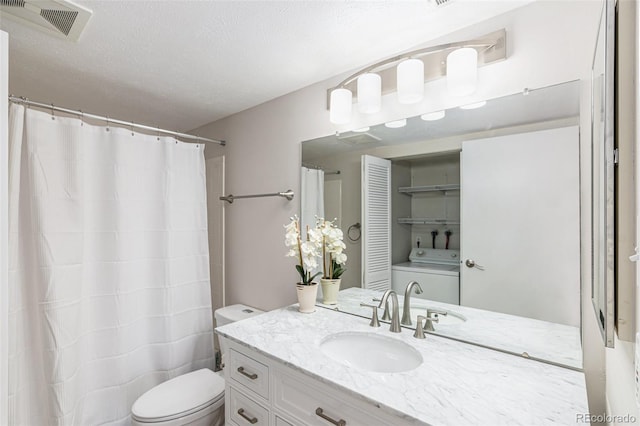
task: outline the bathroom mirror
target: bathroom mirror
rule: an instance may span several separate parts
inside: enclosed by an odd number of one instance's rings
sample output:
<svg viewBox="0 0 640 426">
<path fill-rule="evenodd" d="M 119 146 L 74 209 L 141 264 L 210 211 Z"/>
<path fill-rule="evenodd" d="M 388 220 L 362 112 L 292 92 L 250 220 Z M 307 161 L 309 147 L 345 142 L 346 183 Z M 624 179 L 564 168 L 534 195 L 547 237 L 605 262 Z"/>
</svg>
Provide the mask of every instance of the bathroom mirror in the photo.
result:
<svg viewBox="0 0 640 426">
<path fill-rule="evenodd" d="M 593 262 L 592 301 L 605 346 L 614 347 L 614 273 L 615 264 L 614 253 L 614 166 L 614 93 L 615 1 L 606 1 L 603 8 L 592 66 L 592 114 L 591 118 L 593 183 L 592 187 L 593 243 Z"/>
<path fill-rule="evenodd" d="M 573 81 L 548 87 L 531 89 L 504 97 L 488 100 L 484 106 L 474 109 L 453 108 L 445 111 L 443 118 L 433 121 L 411 116 L 403 128 L 391 128 L 381 125 L 302 142 L 302 204 L 324 204 L 324 217 L 334 219 L 344 233 L 349 258 L 337 305 L 324 307 L 370 318 L 371 309 L 359 307 L 360 302 L 373 303 L 383 292 L 366 281 L 367 251 L 362 249 L 362 239 L 377 225 L 367 222 L 367 210 L 361 207 L 363 189 L 361 183 L 363 155 L 388 160 L 391 179 L 389 197 L 391 216 L 388 225 L 391 250 L 391 283 L 384 284 L 396 290 L 401 306 L 406 284 L 415 278 L 426 291 L 421 295 L 413 294 L 410 302 L 413 319 L 431 309 L 439 319 L 433 332 L 447 337 L 573 368 L 583 368 L 580 333 L 579 124 L 580 81 Z M 434 261 L 425 275 L 417 258 L 433 254 L 446 257 L 445 262 Z M 309 185 L 311 175 L 323 182 Z"/>
</svg>

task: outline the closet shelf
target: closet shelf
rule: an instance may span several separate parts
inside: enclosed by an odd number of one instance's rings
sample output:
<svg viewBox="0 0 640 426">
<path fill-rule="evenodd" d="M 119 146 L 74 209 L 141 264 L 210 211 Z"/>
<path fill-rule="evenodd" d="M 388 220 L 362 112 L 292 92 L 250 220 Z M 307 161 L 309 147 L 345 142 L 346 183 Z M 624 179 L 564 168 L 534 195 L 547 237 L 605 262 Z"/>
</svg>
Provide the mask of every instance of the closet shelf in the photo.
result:
<svg viewBox="0 0 640 426">
<path fill-rule="evenodd" d="M 436 192 L 438 191 L 445 192 L 449 191 L 460 190 L 460 184 L 445 184 L 441 185 L 415 186 L 403 187 L 399 187 L 398 192 L 407 194 L 411 195 L 415 193 Z"/>
<path fill-rule="evenodd" d="M 399 224 L 422 225 L 459 225 L 461 221 L 457 220 L 453 220 L 436 218 L 398 218 L 397 221 Z"/>
</svg>

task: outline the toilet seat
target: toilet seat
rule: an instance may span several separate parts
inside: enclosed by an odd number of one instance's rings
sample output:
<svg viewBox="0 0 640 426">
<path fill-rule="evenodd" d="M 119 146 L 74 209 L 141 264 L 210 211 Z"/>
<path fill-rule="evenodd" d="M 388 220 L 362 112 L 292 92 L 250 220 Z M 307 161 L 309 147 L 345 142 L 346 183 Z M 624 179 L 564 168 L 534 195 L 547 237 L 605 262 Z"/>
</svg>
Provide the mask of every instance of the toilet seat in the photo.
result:
<svg viewBox="0 0 640 426">
<path fill-rule="evenodd" d="M 224 403 L 224 379 L 212 371 L 205 368 L 176 377 L 153 388 L 141 396 L 134 404 L 132 408 L 132 418 L 137 421 L 147 423 L 158 423 L 178 419 L 204 410 L 209 411 L 219 407 Z"/>
</svg>

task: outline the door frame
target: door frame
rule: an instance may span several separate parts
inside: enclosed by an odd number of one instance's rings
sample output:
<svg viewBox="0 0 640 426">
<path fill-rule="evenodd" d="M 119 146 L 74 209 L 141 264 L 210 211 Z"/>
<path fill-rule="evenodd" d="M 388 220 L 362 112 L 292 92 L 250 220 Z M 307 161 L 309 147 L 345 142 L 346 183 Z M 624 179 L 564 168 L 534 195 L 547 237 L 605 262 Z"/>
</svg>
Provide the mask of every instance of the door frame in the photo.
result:
<svg viewBox="0 0 640 426">
<path fill-rule="evenodd" d="M 8 346 L 8 317 L 9 313 L 8 302 L 8 283 L 9 275 L 8 268 L 9 224 L 8 219 L 9 209 L 8 205 L 9 165 L 8 137 L 8 35 L 5 31 L 0 31 L 0 170 L 3 170 L 0 174 L 0 424 L 8 424 L 8 357 L 9 353 Z"/>
</svg>

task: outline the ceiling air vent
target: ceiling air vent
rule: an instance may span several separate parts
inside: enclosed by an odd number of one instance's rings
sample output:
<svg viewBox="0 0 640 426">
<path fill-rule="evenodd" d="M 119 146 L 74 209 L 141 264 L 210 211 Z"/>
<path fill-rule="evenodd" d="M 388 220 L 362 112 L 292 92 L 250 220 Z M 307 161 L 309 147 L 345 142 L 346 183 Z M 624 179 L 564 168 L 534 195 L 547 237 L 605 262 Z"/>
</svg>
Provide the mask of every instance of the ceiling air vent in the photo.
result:
<svg viewBox="0 0 640 426">
<path fill-rule="evenodd" d="M 22 0 L 1 0 L 0 3 L 1 6 L 16 7 L 25 7 L 25 2 Z"/>
<path fill-rule="evenodd" d="M 454 0 L 432 0 L 433 3 L 437 6 L 443 6 L 451 3 Z"/>
<path fill-rule="evenodd" d="M 375 143 L 380 141 L 381 139 L 369 133 L 346 133 L 338 135 L 338 139 L 343 142 L 350 145 L 357 145 Z"/>
<path fill-rule="evenodd" d="M 0 0 L 0 18 L 8 18 L 50 34 L 54 35 L 67 40 L 77 41 L 81 33 L 85 27 L 90 17 L 92 12 L 80 6 L 65 0 Z"/>
</svg>

